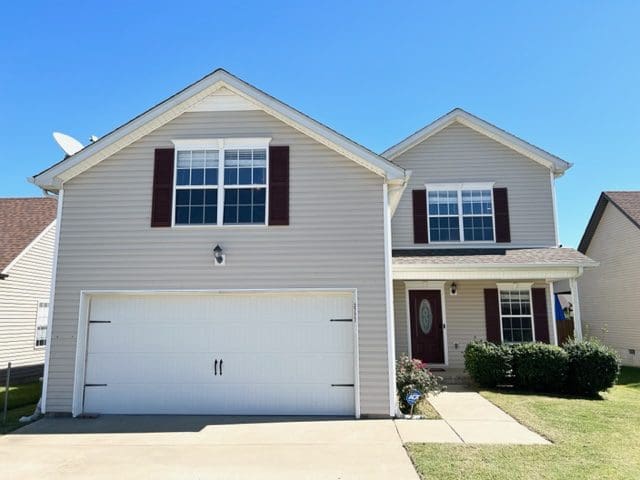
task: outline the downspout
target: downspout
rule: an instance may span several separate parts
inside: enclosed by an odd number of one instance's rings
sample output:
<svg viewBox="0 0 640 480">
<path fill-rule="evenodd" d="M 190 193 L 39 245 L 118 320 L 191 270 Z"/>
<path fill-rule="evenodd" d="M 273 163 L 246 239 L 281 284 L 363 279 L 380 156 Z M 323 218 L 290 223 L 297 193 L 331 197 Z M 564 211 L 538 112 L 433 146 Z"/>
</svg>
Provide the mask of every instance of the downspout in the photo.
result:
<svg viewBox="0 0 640 480">
<path fill-rule="evenodd" d="M 397 405 L 395 361 L 396 357 L 395 350 L 395 340 L 394 319 L 393 296 L 392 259 L 391 224 L 391 209 L 389 203 L 388 181 L 385 180 L 383 187 L 383 214 L 384 236 L 384 253 L 385 275 L 386 316 L 387 338 L 388 374 L 389 410 L 389 416 L 392 417 L 396 416 Z"/>
<path fill-rule="evenodd" d="M 56 231 L 54 243 L 54 249 L 52 271 L 50 292 L 48 318 L 45 361 L 43 377 L 43 384 L 42 393 L 40 401 L 40 406 L 42 414 L 46 414 L 46 405 L 48 386 L 49 370 L 52 345 L 53 315 L 54 309 L 55 288 L 57 277 L 57 270 L 59 246 L 61 227 L 61 221 L 63 201 L 64 191 L 62 185 L 58 193 L 58 199 L 56 219 Z M 43 191 L 47 192 L 47 190 L 43 188 Z"/>
</svg>

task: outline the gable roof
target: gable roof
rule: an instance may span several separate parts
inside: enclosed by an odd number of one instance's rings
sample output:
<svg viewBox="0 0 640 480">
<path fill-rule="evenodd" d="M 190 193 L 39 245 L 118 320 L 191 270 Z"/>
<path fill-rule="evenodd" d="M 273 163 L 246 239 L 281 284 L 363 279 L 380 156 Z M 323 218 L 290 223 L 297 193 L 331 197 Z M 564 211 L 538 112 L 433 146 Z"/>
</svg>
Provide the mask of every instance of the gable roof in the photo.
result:
<svg viewBox="0 0 640 480">
<path fill-rule="evenodd" d="M 57 199 L 50 197 L 40 198 L 0 198 L 0 277 L 4 276 L 14 262 L 26 248 L 56 220 Z"/>
<path fill-rule="evenodd" d="M 543 165 L 551 170 L 555 176 L 561 176 L 567 169 L 571 167 L 571 163 L 565 161 L 519 138 L 514 135 L 491 124 L 459 108 L 456 108 L 403 140 L 385 151 L 380 155 L 392 160 L 452 124 L 457 122 L 474 130 L 523 155 Z"/>
<path fill-rule="evenodd" d="M 28 179 L 42 188 L 55 191 L 59 189 L 63 183 L 81 173 L 151 132 L 174 119 L 220 89 L 224 88 L 252 103 L 262 110 L 370 170 L 390 180 L 402 180 L 406 177 L 404 169 L 280 101 L 222 69 L 218 69 L 211 73 L 92 143 L 73 155 Z"/>
<path fill-rule="evenodd" d="M 577 250 L 583 253 L 585 253 L 594 235 L 606 207 L 609 202 L 614 206 L 637 227 L 640 228 L 640 191 L 609 191 L 602 192 L 591 216 Z"/>
</svg>

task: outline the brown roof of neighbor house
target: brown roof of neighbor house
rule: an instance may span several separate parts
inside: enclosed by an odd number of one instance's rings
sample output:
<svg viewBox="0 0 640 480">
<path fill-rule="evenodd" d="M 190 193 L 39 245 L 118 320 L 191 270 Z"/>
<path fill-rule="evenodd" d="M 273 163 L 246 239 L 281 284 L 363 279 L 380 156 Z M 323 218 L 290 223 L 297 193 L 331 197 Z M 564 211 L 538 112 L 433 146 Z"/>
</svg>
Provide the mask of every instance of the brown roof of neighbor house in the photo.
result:
<svg viewBox="0 0 640 480">
<path fill-rule="evenodd" d="M 10 263 L 50 224 L 56 219 L 57 199 L 53 197 L 43 197 L 41 198 L 0 198 L 0 272 L 3 272 Z"/>
<path fill-rule="evenodd" d="M 589 267 L 598 264 L 583 254 L 571 248 L 542 248 L 520 249 L 438 249 L 414 251 L 408 250 L 393 250 L 393 265 L 437 265 L 474 266 L 478 265 L 513 266 L 582 266 Z"/>
<path fill-rule="evenodd" d="M 578 251 L 585 253 L 589 245 L 601 218 L 608 203 L 613 205 L 635 225 L 640 229 L 640 191 L 609 191 L 602 192 L 592 214 L 579 245 Z"/>
</svg>

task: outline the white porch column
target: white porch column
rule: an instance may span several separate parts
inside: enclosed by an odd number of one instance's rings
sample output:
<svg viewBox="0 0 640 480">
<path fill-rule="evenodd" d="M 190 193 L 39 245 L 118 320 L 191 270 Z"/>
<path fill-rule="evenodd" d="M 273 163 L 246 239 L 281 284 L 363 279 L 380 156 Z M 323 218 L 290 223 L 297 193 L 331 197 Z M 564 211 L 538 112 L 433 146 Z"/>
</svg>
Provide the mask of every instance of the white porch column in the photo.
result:
<svg viewBox="0 0 640 480">
<path fill-rule="evenodd" d="M 552 344 L 557 346 L 558 344 L 557 320 L 556 315 L 556 306 L 554 288 L 554 282 L 549 280 L 547 290 L 548 288 L 548 296 L 550 304 L 550 309 L 552 324 Z"/>
<path fill-rule="evenodd" d="M 569 280 L 572 297 L 573 304 L 574 326 L 574 337 L 576 341 L 581 341 L 583 337 L 582 333 L 581 314 L 579 299 L 578 287 L 576 278 L 572 278 Z"/>
</svg>

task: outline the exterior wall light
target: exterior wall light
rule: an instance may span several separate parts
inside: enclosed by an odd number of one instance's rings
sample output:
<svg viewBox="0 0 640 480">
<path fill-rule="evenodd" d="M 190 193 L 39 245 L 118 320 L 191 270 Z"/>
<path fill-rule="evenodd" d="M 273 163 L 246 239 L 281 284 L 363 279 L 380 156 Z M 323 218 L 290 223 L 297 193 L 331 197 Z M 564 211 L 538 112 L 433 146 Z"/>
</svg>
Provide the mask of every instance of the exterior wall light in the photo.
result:
<svg viewBox="0 0 640 480">
<path fill-rule="evenodd" d="M 450 295 L 452 296 L 456 296 L 457 294 L 457 285 L 454 281 L 450 286 Z"/>
<path fill-rule="evenodd" d="M 223 250 L 221 246 L 220 245 L 216 245 L 213 250 L 214 259 L 215 261 L 214 265 L 225 265 L 226 256 L 223 252 Z"/>
</svg>

